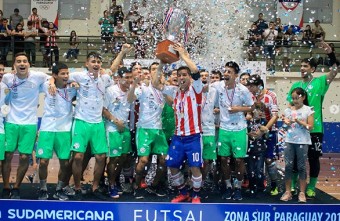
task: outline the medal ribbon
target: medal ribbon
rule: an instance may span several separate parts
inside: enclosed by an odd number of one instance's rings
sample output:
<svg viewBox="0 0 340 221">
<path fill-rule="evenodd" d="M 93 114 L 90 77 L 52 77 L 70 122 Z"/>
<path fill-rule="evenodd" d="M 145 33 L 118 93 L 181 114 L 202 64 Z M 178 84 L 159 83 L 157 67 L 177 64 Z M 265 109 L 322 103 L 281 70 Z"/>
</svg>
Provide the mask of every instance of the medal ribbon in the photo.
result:
<svg viewBox="0 0 340 221">
<path fill-rule="evenodd" d="M 27 79 L 18 84 L 16 84 L 16 75 L 14 75 L 13 82 L 12 86 L 10 88 L 11 90 L 18 87 L 19 86 L 23 84 L 27 81 L 28 77 L 26 78 Z"/>
<path fill-rule="evenodd" d="M 202 110 L 203 110 L 206 104 L 207 96 L 208 98 L 208 93 L 206 93 L 205 96 L 203 94 L 202 106 Z"/>
<path fill-rule="evenodd" d="M 230 103 L 230 107 L 232 107 L 234 96 L 235 94 L 236 84 L 235 84 L 233 89 L 231 97 L 229 97 L 228 89 L 226 87 L 226 94 L 228 99 Z"/>
<path fill-rule="evenodd" d="M 69 100 L 67 94 L 67 89 L 66 88 L 62 89 L 64 90 L 64 94 L 62 93 L 61 92 L 58 88 L 57 91 L 61 98 L 62 97 L 65 101 L 69 102 L 72 102 L 72 100 Z"/>
<path fill-rule="evenodd" d="M 162 99 L 162 95 L 158 92 L 157 91 L 152 85 L 151 87 L 153 91 L 156 96 L 155 95 L 156 99 L 156 102 L 160 105 L 164 104 L 163 103 Z"/>
<path fill-rule="evenodd" d="M 98 85 L 99 85 L 98 81 L 97 84 L 94 79 L 95 78 L 92 78 L 90 74 L 87 72 L 87 74 L 91 80 L 91 81 L 95 83 L 96 85 L 97 90 L 103 95 L 101 96 L 104 96 L 104 92 L 101 90 L 100 89 Z"/>
</svg>

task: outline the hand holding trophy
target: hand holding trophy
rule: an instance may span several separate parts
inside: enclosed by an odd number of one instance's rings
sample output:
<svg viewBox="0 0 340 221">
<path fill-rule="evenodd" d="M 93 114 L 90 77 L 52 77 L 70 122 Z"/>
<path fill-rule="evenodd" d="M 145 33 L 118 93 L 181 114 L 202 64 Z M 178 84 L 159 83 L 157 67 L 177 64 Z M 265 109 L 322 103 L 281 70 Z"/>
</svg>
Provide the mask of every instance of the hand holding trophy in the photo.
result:
<svg viewBox="0 0 340 221">
<path fill-rule="evenodd" d="M 156 53 L 156 57 L 164 63 L 171 63 L 175 62 L 179 60 L 179 55 L 177 51 L 173 47 L 177 41 L 180 41 L 180 36 L 187 36 L 187 23 L 188 25 L 187 17 L 184 12 L 179 9 L 175 8 L 170 8 L 167 13 L 166 17 L 164 20 L 163 25 L 164 33 L 167 39 L 162 41 L 157 44 Z"/>
</svg>

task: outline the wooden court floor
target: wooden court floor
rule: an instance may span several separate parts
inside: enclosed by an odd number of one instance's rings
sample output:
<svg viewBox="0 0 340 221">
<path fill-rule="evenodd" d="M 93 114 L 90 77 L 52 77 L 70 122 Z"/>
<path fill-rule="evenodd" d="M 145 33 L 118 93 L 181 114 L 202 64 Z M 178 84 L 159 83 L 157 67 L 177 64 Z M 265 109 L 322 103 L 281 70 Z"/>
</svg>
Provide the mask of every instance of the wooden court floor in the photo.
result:
<svg viewBox="0 0 340 221">
<path fill-rule="evenodd" d="M 326 153 L 321 158 L 321 169 L 317 186 L 317 188 L 323 191 L 337 199 L 340 200 L 340 153 Z M 59 171 L 59 165 L 58 161 L 55 156 L 50 162 L 48 172 L 48 183 L 56 183 L 57 179 L 58 169 Z M 94 161 L 92 158 L 84 174 L 84 183 L 91 183 L 94 165 Z M 10 178 L 11 182 L 15 182 L 15 176 L 17 168 L 18 160 L 18 156 L 16 153 L 12 162 L 12 169 Z M 34 173 L 34 169 L 30 166 L 27 172 L 27 175 Z M 282 162 L 283 161 L 279 161 L 279 167 L 283 168 L 284 166 Z M 23 183 L 27 183 L 30 182 L 26 179 L 24 179 Z M 0 176 L 0 181 L 2 184 L 2 176 Z M 39 182 L 38 179 L 35 179 L 34 182 Z"/>
</svg>

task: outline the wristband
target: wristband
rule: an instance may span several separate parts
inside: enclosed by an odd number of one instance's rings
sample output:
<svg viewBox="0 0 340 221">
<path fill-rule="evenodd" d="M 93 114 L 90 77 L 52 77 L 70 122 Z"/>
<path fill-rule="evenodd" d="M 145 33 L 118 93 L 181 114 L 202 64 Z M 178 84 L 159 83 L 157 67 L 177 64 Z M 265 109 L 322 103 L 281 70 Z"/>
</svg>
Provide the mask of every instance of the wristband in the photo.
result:
<svg viewBox="0 0 340 221">
<path fill-rule="evenodd" d="M 330 60 L 330 66 L 333 66 L 335 63 L 338 67 L 340 65 L 339 61 L 336 60 L 336 57 L 334 51 L 330 53 L 329 52 L 328 56 Z"/>
<path fill-rule="evenodd" d="M 200 77 L 200 73 L 199 72 L 191 74 L 191 76 L 193 79 L 194 80 L 198 80 Z"/>
</svg>

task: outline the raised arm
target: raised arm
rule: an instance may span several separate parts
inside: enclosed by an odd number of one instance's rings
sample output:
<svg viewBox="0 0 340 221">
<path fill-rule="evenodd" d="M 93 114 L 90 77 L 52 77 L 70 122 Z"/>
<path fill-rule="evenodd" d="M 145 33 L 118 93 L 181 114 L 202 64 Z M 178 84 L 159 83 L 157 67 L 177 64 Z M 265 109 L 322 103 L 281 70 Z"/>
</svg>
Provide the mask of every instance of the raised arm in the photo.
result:
<svg viewBox="0 0 340 221">
<path fill-rule="evenodd" d="M 122 47 L 121 51 L 119 52 L 117 56 L 112 63 L 110 68 L 113 73 L 114 73 L 118 70 L 119 66 L 121 63 L 121 62 L 126 55 L 127 54 L 132 50 L 132 49 L 131 45 L 127 44 L 123 44 Z"/>
<path fill-rule="evenodd" d="M 136 77 L 131 85 L 130 90 L 129 89 L 127 99 L 129 103 L 130 103 L 134 102 L 137 98 L 136 94 L 135 96 L 135 90 L 137 86 L 138 88 L 138 85 L 140 81 L 139 75 L 138 77 Z"/>
<path fill-rule="evenodd" d="M 321 43 L 320 41 L 320 46 L 325 50 L 330 60 L 330 71 L 327 75 L 327 84 L 329 85 L 335 78 L 338 72 L 339 67 L 340 69 L 340 64 L 338 60 L 336 60 L 336 57 L 334 52 L 332 49 L 326 42 L 322 41 Z"/>
<path fill-rule="evenodd" d="M 161 60 L 157 69 L 157 72 L 152 74 L 151 79 L 151 83 L 153 87 L 157 89 L 162 90 L 163 86 L 164 86 L 161 82 L 162 74 L 163 76 L 163 70 L 164 64 Z"/>
<path fill-rule="evenodd" d="M 173 46 L 173 49 L 179 52 L 179 54 L 180 58 L 184 61 L 192 73 L 193 74 L 197 73 L 199 72 L 198 68 L 194 62 L 191 59 L 189 54 L 182 45 L 178 43 Z M 195 78 L 194 80 L 196 80 Z"/>
</svg>

